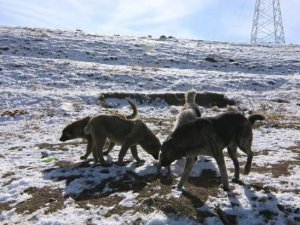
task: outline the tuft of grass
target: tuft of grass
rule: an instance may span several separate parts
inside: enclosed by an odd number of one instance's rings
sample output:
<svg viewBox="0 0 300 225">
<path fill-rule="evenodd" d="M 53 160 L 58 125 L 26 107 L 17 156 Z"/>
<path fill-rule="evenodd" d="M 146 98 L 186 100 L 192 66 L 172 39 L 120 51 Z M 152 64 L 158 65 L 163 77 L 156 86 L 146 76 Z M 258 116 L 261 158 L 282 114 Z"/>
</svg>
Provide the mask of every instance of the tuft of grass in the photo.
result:
<svg viewBox="0 0 300 225">
<path fill-rule="evenodd" d="M 273 109 L 269 104 L 260 104 L 257 111 L 258 112 L 266 117 L 265 123 L 267 127 L 282 128 L 296 129 L 300 129 L 300 116 L 296 116 L 292 115 L 286 113 L 282 107 L 283 106 L 279 106 L 277 109 Z"/>
<path fill-rule="evenodd" d="M 211 56 L 207 56 L 205 59 L 206 61 L 214 63 L 218 61 L 213 57 Z"/>
<path fill-rule="evenodd" d="M 6 110 L 2 112 L 1 111 L 1 116 L 7 116 L 14 117 L 20 115 L 27 115 L 30 113 L 25 109 L 12 109 L 10 110 Z"/>
</svg>

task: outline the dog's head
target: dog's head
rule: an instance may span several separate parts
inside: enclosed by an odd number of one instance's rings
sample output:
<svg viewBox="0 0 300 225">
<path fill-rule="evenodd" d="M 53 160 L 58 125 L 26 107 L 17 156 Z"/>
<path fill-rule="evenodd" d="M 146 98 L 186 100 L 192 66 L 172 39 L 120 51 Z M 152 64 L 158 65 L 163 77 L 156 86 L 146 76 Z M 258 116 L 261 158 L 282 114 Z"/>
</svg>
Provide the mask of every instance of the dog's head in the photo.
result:
<svg viewBox="0 0 300 225">
<path fill-rule="evenodd" d="M 74 139 L 74 134 L 73 136 L 72 128 L 69 126 L 67 126 L 63 129 L 62 134 L 59 140 L 64 142 L 65 141 L 72 139 Z"/>
<path fill-rule="evenodd" d="M 176 146 L 174 143 L 174 138 L 170 137 L 168 137 L 163 143 L 162 145 L 161 152 L 159 156 L 159 164 L 164 167 L 165 167 L 169 166 L 172 162 L 181 158 L 182 156 L 180 153 L 180 149 L 176 147 Z"/>
<path fill-rule="evenodd" d="M 61 141 L 65 141 L 77 138 L 84 138 L 85 136 L 84 132 L 84 128 L 88 123 L 91 117 L 85 117 L 85 118 L 75 121 L 69 124 L 63 129 L 62 134 L 62 135 L 59 140 Z"/>
<path fill-rule="evenodd" d="M 147 132 L 147 134 L 145 138 L 140 144 L 143 149 L 148 153 L 153 156 L 157 161 L 159 157 L 159 153 L 161 148 L 161 144 L 158 138 L 149 130 L 149 132 Z"/>
</svg>

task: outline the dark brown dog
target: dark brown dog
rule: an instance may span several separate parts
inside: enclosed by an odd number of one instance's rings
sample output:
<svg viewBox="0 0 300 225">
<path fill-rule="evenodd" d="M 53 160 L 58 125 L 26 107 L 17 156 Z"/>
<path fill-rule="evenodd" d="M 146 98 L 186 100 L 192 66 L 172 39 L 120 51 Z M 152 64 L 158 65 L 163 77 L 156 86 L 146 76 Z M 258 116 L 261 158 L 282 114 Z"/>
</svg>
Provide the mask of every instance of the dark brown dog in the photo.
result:
<svg viewBox="0 0 300 225">
<path fill-rule="evenodd" d="M 92 151 L 93 145 L 93 140 L 91 135 L 87 134 L 84 133 L 84 129 L 87 125 L 89 121 L 92 117 L 88 116 L 84 118 L 71 123 L 64 128 L 62 132 L 62 135 L 59 140 L 64 142 L 65 141 L 78 138 L 86 139 L 88 143 L 87 145 L 86 152 L 83 156 L 80 157 L 80 159 L 85 159 L 89 156 Z M 138 112 L 137 108 L 134 103 L 128 100 L 128 102 L 130 105 L 133 111 L 131 115 L 125 115 L 114 113 L 116 115 L 123 118 L 128 119 L 133 119 L 137 117 Z M 115 143 L 111 142 L 110 142 L 108 148 L 106 152 L 104 152 L 105 155 L 109 153 L 111 149 L 113 149 Z"/>
<path fill-rule="evenodd" d="M 137 161 L 141 161 L 138 156 L 136 145 L 140 145 L 146 152 L 150 154 L 156 159 L 158 159 L 158 156 L 161 146 L 160 142 L 153 132 L 149 129 L 143 121 L 139 120 L 130 120 L 121 118 L 117 116 L 111 115 L 100 115 L 90 119 L 87 126 L 84 128 L 84 132 L 88 135 L 91 135 L 95 145 L 93 149 L 93 155 L 95 162 L 100 162 L 103 166 L 107 166 L 111 165 L 104 160 L 103 155 L 103 147 L 107 138 L 108 138 L 114 143 L 122 145 L 118 158 L 118 164 L 123 166 L 123 158 L 130 147 L 133 156 Z"/>
<path fill-rule="evenodd" d="M 185 93 L 185 103 L 182 108 L 179 114 L 177 115 L 175 124 L 173 130 L 173 131 L 177 129 L 180 126 L 184 124 L 193 120 L 198 117 L 201 117 L 201 112 L 199 106 L 195 101 L 195 98 L 197 93 L 194 91 L 189 91 Z M 171 173 L 170 165 L 169 167 L 168 165 L 167 172 L 168 177 Z M 158 172 L 157 173 L 159 174 L 161 170 L 161 169 L 160 165 L 158 168 Z"/>
<path fill-rule="evenodd" d="M 172 133 L 162 145 L 162 151 L 160 157 L 160 162 L 161 166 L 169 166 L 174 161 L 183 157 L 187 158 L 183 174 L 177 188 L 181 189 L 195 163 L 197 155 L 206 155 L 214 157 L 218 165 L 222 180 L 223 188 L 224 190 L 228 191 L 229 189 L 228 177 L 223 153 L 223 149 L 227 147 L 229 156 L 233 161 L 235 169 L 234 178 L 235 181 L 239 181 L 239 163 L 236 155 L 238 147 L 247 154 L 247 162 L 244 169 L 244 173 L 247 174 L 250 172 L 253 155 L 251 148 L 253 136 L 252 131 L 252 127 L 256 120 L 265 120 L 264 116 L 256 114 L 257 115 L 251 115 L 248 119 L 239 113 L 231 112 L 227 112 L 214 117 L 202 118 L 198 118 L 179 127 Z"/>
</svg>

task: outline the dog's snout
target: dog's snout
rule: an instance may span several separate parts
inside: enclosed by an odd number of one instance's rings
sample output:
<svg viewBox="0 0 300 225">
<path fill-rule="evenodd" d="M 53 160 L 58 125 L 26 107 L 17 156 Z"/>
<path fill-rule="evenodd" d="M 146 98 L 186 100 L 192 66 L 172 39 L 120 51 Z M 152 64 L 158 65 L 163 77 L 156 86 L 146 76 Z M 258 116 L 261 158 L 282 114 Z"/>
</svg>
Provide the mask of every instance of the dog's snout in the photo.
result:
<svg viewBox="0 0 300 225">
<path fill-rule="evenodd" d="M 59 140 L 60 141 L 62 141 L 63 142 L 67 140 L 66 137 L 62 136 L 61 136 Z"/>
<path fill-rule="evenodd" d="M 161 160 L 160 162 L 160 166 L 166 167 L 170 165 L 170 162 L 164 161 L 166 160 Z"/>
</svg>

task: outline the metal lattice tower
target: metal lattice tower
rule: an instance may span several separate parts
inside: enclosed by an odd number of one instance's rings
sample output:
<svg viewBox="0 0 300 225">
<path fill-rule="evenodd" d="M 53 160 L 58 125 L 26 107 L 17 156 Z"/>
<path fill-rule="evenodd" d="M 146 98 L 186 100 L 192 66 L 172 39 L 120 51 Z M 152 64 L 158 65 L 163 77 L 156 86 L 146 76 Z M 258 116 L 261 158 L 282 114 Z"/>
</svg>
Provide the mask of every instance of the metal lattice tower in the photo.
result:
<svg viewBox="0 0 300 225">
<path fill-rule="evenodd" d="M 279 0 L 256 0 L 253 22 L 251 37 L 251 44 L 260 44 L 264 43 L 273 44 L 284 44 L 285 42 L 284 32 L 281 13 Z"/>
</svg>

